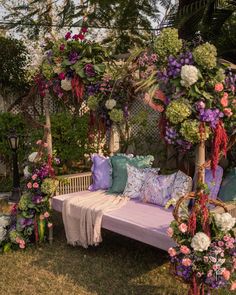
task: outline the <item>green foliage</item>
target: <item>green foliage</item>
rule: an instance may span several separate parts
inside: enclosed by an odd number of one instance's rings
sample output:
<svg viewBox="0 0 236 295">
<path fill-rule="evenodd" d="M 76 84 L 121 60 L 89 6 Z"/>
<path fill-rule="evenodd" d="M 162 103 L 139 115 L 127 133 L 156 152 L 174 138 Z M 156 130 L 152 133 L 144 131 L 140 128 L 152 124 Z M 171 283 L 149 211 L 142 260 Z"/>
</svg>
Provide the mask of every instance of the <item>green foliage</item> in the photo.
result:
<svg viewBox="0 0 236 295">
<path fill-rule="evenodd" d="M 27 85 L 25 67 L 27 63 L 27 51 L 25 47 L 21 41 L 16 39 L 0 36 L 0 69 L 1 67 L 0 76 L 0 92 L 4 89 L 20 90 L 24 89 Z"/>
<path fill-rule="evenodd" d="M 12 129 L 15 129 L 16 133 L 20 136 L 20 140 L 19 142 L 20 146 L 18 152 L 19 162 L 22 163 L 23 159 L 24 159 L 27 148 L 25 144 L 24 137 L 26 136 L 27 132 L 27 128 L 28 128 L 26 123 L 21 115 L 14 115 L 10 113 L 6 112 L 2 113 L 0 113 L 0 160 L 6 164 L 12 163 L 11 162 L 11 158 L 12 156 L 7 139 L 7 137 Z"/>
</svg>

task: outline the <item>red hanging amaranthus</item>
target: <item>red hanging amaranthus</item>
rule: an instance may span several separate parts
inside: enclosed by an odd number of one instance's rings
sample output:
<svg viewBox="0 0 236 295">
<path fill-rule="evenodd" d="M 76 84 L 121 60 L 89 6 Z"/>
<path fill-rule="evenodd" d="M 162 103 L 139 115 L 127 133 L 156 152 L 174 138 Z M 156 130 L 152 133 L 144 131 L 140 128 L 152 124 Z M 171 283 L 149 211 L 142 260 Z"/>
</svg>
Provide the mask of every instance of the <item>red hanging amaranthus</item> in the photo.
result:
<svg viewBox="0 0 236 295">
<path fill-rule="evenodd" d="M 227 153 L 227 149 L 228 137 L 226 131 L 223 125 L 222 121 L 219 121 L 214 131 L 214 135 L 212 151 L 211 167 L 213 175 L 214 178 L 215 176 L 216 168 L 218 164 L 219 160 L 220 153 L 224 153 L 223 154 L 225 157 Z"/>
<path fill-rule="evenodd" d="M 74 76 L 71 81 L 72 89 L 72 94 L 77 97 L 78 102 L 81 102 L 83 99 L 84 89 L 84 85 L 82 81 L 78 76 Z"/>
</svg>

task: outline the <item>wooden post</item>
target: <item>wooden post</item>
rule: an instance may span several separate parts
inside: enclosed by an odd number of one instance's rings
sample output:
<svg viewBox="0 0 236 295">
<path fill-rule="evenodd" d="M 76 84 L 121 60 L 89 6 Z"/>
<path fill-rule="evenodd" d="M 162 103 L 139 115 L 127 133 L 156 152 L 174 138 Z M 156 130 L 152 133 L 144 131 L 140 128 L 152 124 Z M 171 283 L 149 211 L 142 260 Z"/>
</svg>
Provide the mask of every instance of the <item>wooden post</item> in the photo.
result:
<svg viewBox="0 0 236 295">
<path fill-rule="evenodd" d="M 45 128 L 47 129 L 47 140 L 48 148 L 47 146 L 48 154 L 48 155 L 52 156 L 52 140 L 51 127 L 50 110 L 49 100 L 50 96 L 49 97 L 49 93 L 47 90 L 46 95 L 44 98 L 44 107 L 46 120 L 46 124 Z"/>
<path fill-rule="evenodd" d="M 205 183 L 205 170 L 204 166 L 205 160 L 205 142 L 203 139 L 197 146 L 196 150 L 195 167 L 195 176 L 196 174 L 195 183 L 194 185 L 196 190 L 198 183 Z"/>
</svg>

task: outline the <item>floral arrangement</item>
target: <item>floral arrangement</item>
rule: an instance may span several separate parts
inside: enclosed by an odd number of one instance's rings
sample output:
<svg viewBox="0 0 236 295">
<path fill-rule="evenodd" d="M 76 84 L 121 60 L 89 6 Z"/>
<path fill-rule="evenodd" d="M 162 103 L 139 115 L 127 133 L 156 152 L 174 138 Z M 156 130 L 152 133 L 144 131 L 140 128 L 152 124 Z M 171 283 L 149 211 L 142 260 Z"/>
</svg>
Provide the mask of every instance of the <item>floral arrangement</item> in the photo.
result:
<svg viewBox="0 0 236 295">
<path fill-rule="evenodd" d="M 59 159 L 44 156 L 48 144 L 40 140 L 37 143 L 40 150 L 29 155 L 29 165 L 24 169 L 25 179 L 25 189 L 18 204 L 14 204 L 12 207 L 11 214 L 3 221 L 1 217 L 0 233 L 1 231 L 0 246 L 1 249 L 4 253 L 10 249 L 15 249 L 19 248 L 23 249 L 27 246 L 33 243 L 39 243 L 43 242 L 47 239 L 52 239 L 52 229 L 53 225 L 51 221 L 50 198 L 56 190 L 59 181 L 55 178 L 53 166 L 51 165 L 59 163 Z M 1 224 L 4 223 L 4 228 Z"/>
<path fill-rule="evenodd" d="M 162 114 L 161 127 L 164 139 L 166 143 L 174 145 L 184 151 L 188 150 L 203 139 L 212 139 L 212 167 L 214 171 L 217 164 L 219 153 L 226 153 L 227 140 L 227 136 L 233 132 L 236 116 L 236 106 L 235 89 L 236 75 L 233 75 L 230 69 L 218 64 L 216 47 L 209 43 L 200 43 L 198 42 L 188 43 L 178 37 L 178 32 L 176 29 L 166 28 L 156 38 L 151 52 L 146 52 L 140 56 L 139 60 L 142 80 L 138 82 L 139 88 L 148 90 L 145 96 L 145 101 L 154 109 Z"/>
<path fill-rule="evenodd" d="M 234 231 L 236 220 L 227 212 L 222 214 L 210 212 L 208 208 L 208 197 L 201 192 L 197 196 L 194 206 L 190 214 L 183 214 L 180 218 L 176 218 L 171 224 L 166 233 L 177 243 L 176 247 L 169 248 L 168 252 L 171 258 L 172 273 L 191 286 L 191 294 L 197 294 L 200 290 L 204 295 L 204 289 L 217 289 L 230 287 L 232 291 L 236 289 L 236 281 L 233 282 L 234 273 L 236 268 L 236 240 Z"/>
</svg>

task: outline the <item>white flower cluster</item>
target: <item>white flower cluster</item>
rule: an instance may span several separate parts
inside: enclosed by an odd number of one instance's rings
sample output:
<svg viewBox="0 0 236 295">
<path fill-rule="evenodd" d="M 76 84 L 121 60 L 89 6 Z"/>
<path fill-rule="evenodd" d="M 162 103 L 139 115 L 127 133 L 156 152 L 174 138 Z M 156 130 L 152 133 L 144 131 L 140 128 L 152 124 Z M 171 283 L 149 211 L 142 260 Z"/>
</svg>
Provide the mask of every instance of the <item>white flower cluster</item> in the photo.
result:
<svg viewBox="0 0 236 295">
<path fill-rule="evenodd" d="M 7 232 L 5 228 L 9 223 L 9 218 L 5 216 L 1 216 L 0 219 L 0 243 L 5 239 L 6 233 Z"/>
<path fill-rule="evenodd" d="M 110 110 L 112 110 L 116 105 L 116 100 L 112 99 L 108 99 L 105 104 L 106 108 Z"/>
<path fill-rule="evenodd" d="M 189 87 L 197 82 L 198 78 L 198 70 L 195 66 L 189 65 L 184 65 L 181 69 L 181 82 L 180 80 L 181 85 L 185 87 Z"/>
<path fill-rule="evenodd" d="M 223 213 L 221 214 L 215 214 L 214 216 L 215 222 L 218 228 L 224 232 L 226 232 L 230 230 L 234 227 L 236 220 L 236 218 L 234 218 L 228 213 Z"/>
<path fill-rule="evenodd" d="M 67 79 L 63 79 L 65 80 L 61 80 L 61 88 L 66 91 L 70 91 L 72 89 L 71 80 Z"/>
<path fill-rule="evenodd" d="M 204 233 L 202 232 L 197 232 L 192 239 L 191 246 L 194 250 L 195 251 L 197 251 L 202 252 L 207 250 L 211 243 L 211 241 L 209 237 Z"/>
<path fill-rule="evenodd" d="M 31 153 L 28 157 L 29 162 L 33 162 L 31 163 L 35 162 L 35 160 L 38 154 L 37 152 L 32 152 L 34 153 Z"/>
</svg>

